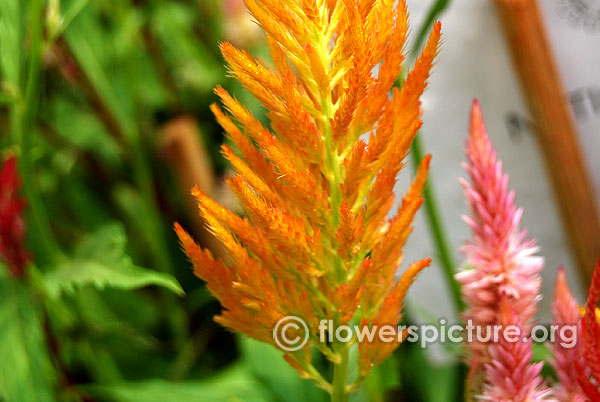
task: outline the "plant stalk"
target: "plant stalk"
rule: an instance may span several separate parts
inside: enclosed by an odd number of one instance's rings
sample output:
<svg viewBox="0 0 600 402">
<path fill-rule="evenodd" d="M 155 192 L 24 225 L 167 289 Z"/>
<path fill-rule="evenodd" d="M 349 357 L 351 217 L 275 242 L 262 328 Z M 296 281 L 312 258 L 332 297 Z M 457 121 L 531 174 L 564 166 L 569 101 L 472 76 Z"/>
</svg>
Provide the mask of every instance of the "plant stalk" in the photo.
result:
<svg viewBox="0 0 600 402">
<path fill-rule="evenodd" d="M 59 249 L 53 235 L 47 213 L 34 183 L 35 177 L 34 164 L 31 154 L 31 139 L 33 134 L 35 114 L 38 104 L 40 71 L 42 54 L 42 29 L 41 18 L 44 4 L 43 0 L 32 0 L 29 4 L 30 16 L 30 51 L 27 69 L 27 79 L 24 91 L 24 99 L 18 99 L 11 109 L 11 122 L 14 139 L 20 150 L 19 166 L 23 180 L 23 187 L 31 213 L 31 219 L 30 224 L 32 231 L 36 233 L 39 239 L 40 252 L 37 257 L 42 262 L 56 262 L 60 255 Z"/>
<path fill-rule="evenodd" d="M 425 187 L 423 192 L 426 217 L 430 233 L 432 237 L 439 256 L 443 274 L 451 294 L 454 306 L 458 313 L 462 312 L 465 307 L 464 302 L 462 298 L 460 286 L 454 277 L 456 264 L 452 253 L 448 236 L 441 217 L 439 205 L 430 179 L 428 179 L 429 185 Z M 421 138 L 417 135 L 412 145 L 412 162 L 415 172 L 424 156 L 423 144 Z"/>
<path fill-rule="evenodd" d="M 166 246 L 167 242 L 161 216 L 155 194 L 153 174 L 150 161 L 147 153 L 145 144 L 139 132 L 137 132 L 132 140 L 132 147 L 134 154 L 134 171 L 135 183 L 142 195 L 144 200 L 145 216 L 147 217 L 149 229 L 148 240 L 152 243 L 151 248 L 159 266 L 161 271 L 173 274 L 174 270 L 170 257 L 169 252 Z"/>
<path fill-rule="evenodd" d="M 338 351 L 340 358 L 340 363 L 334 364 L 333 373 L 333 378 L 331 396 L 331 402 L 347 402 L 349 394 L 348 391 L 348 374 L 349 350 L 348 346 L 344 344 L 340 344 L 340 347 Z"/>
<path fill-rule="evenodd" d="M 454 307 L 457 313 L 463 312 L 465 306 L 462 298 L 460 286 L 454 277 L 456 266 L 448 236 L 441 217 L 439 205 L 430 178 L 429 185 L 425 187 L 423 194 L 425 199 L 424 203 L 427 223 L 440 259 L 442 269 L 445 280 L 450 291 Z M 413 46 L 412 59 L 414 60 L 420 52 L 425 42 L 427 35 L 434 23 L 442 12 L 444 12 L 451 2 L 450 0 L 437 0 L 428 11 L 425 20 L 418 31 L 417 37 Z M 416 136 L 412 145 L 412 162 L 415 172 L 425 154 L 423 143 L 420 136 Z M 401 86 L 402 77 L 396 82 Z"/>
</svg>

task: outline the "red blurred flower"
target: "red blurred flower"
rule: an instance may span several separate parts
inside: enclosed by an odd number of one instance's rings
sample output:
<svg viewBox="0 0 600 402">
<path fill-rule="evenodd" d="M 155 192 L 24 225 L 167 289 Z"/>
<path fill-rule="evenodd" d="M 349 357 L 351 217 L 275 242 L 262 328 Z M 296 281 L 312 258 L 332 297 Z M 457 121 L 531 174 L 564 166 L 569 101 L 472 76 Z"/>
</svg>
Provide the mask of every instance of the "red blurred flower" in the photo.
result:
<svg viewBox="0 0 600 402">
<path fill-rule="evenodd" d="M 575 362 L 575 367 L 578 374 L 578 381 L 585 394 L 589 397 L 591 401 L 600 401 L 600 325 L 598 321 L 598 316 L 597 303 L 600 296 L 600 260 L 596 267 L 588 293 L 588 297 L 585 308 L 585 314 L 581 321 L 581 325 L 582 333 L 581 337 L 584 360 L 584 365 L 579 362 Z"/>
<path fill-rule="evenodd" d="M 4 163 L 0 172 L 0 256 L 8 265 L 9 270 L 14 276 L 19 277 L 23 275 L 25 267 L 29 259 L 29 254 L 24 247 L 24 243 L 26 232 L 24 224 L 20 214 L 26 205 L 24 201 L 18 198 L 18 190 L 21 184 L 21 180 L 17 173 L 17 162 L 16 157 L 11 157 Z"/>
</svg>

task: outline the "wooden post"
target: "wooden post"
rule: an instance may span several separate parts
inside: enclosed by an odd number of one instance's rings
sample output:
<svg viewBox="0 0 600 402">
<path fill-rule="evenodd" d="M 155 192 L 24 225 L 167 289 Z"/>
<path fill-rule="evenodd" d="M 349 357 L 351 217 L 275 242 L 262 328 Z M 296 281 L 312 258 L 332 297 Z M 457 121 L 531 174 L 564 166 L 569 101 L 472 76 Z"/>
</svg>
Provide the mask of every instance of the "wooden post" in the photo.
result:
<svg viewBox="0 0 600 402">
<path fill-rule="evenodd" d="M 594 269 L 600 255 L 600 226 L 593 189 L 579 144 L 576 128 L 566 104 L 564 91 L 545 31 L 537 0 L 494 0 L 512 53 L 514 65 L 520 78 L 521 85 L 537 129 L 537 137 L 549 173 L 573 254 L 578 265 L 583 283 L 588 286 Z"/>
<path fill-rule="evenodd" d="M 189 116 L 181 116 L 168 122 L 161 129 L 162 135 L 160 152 L 172 168 L 186 202 L 191 215 L 194 233 L 198 238 L 202 246 L 212 251 L 214 255 L 224 260 L 228 259 L 227 254 L 222 244 L 207 228 L 206 223 L 201 216 L 196 201 L 190 193 L 193 187 L 197 186 L 207 194 L 215 196 L 216 181 L 208 153 L 200 138 L 200 130 L 195 119 Z"/>
</svg>

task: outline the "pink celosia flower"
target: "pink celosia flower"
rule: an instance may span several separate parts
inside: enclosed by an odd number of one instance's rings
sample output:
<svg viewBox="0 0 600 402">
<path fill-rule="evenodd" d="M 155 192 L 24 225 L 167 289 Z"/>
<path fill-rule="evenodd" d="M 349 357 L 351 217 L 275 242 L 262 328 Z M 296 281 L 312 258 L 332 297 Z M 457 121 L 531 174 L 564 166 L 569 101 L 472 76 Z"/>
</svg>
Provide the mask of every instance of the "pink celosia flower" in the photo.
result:
<svg viewBox="0 0 600 402">
<path fill-rule="evenodd" d="M 560 327 L 576 325 L 578 327 L 576 344 L 568 348 L 571 334 L 573 333 L 564 333 L 561 338 L 561 330 L 557 331 L 557 338 L 551 347 L 554 357 L 551 363 L 557 375 L 559 382 L 554 388 L 554 393 L 557 399 L 561 402 L 584 402 L 588 400 L 580 386 L 577 380 L 578 376 L 576 368 L 576 364 L 584 366 L 583 356 L 579 340 L 580 324 L 580 319 L 579 306 L 571 292 L 567 282 L 564 268 L 561 267 L 558 272 L 555 287 L 554 299 L 552 308 L 554 323 Z"/>
<path fill-rule="evenodd" d="M 534 240 L 525 240 L 526 232 L 519 229 L 522 211 L 514 206 L 514 192 L 508 190 L 508 176 L 502 172 L 502 164 L 488 137 L 480 106 L 475 99 L 472 110 L 470 133 L 466 148 L 468 162 L 463 165 L 470 177 L 471 181 L 461 180 L 472 216 L 464 217 L 467 224 L 471 227 L 473 239 L 464 246 L 463 251 L 466 257 L 468 268 L 455 276 L 461 284 L 463 295 L 468 308 L 464 316 L 465 320 L 472 320 L 474 325 L 491 325 L 499 322 L 499 301 L 502 294 L 508 297 L 515 314 L 527 332 L 530 328 L 535 314 L 541 282 L 539 273 L 543 267 L 543 259 L 535 255 L 537 248 Z M 482 350 L 474 344 L 472 350 Z"/>
<path fill-rule="evenodd" d="M 16 158 L 11 157 L 4 164 L 0 172 L 0 258 L 8 264 L 8 268 L 13 275 L 17 277 L 22 276 L 29 259 L 28 253 L 24 249 L 25 227 L 21 218 L 21 213 L 26 204 L 18 197 L 17 193 L 20 186 L 20 179 L 17 173 Z"/>
<path fill-rule="evenodd" d="M 483 394 L 479 399 L 497 402 L 523 402 L 548 401 L 552 391 L 544 385 L 540 373 L 544 363 L 531 364 L 532 352 L 532 340 L 526 337 L 521 325 L 519 317 L 514 311 L 508 298 L 504 295 L 499 302 L 499 324 L 504 328 L 511 326 L 519 330 L 519 335 L 512 339 L 507 336 L 500 336 L 497 343 L 490 344 L 488 350 L 490 362 L 485 365 L 487 380 Z"/>
<path fill-rule="evenodd" d="M 463 296 L 468 308 L 463 318 L 482 331 L 482 335 L 489 336 L 489 329 L 494 325 L 518 325 L 522 330 L 521 342 L 512 343 L 502 340 L 498 343 L 476 341 L 469 343 L 469 363 L 475 368 L 477 361 L 485 365 L 486 378 L 479 379 L 476 384 L 472 383 L 475 392 L 481 389 L 479 381 L 483 380 L 484 399 L 496 401 L 535 401 L 548 397 L 549 391 L 542 387 L 542 379 L 538 376 L 542 365 L 529 365 L 532 355 L 531 342 L 525 339 L 530 330 L 536 312 L 541 280 L 539 273 L 543 266 L 543 259 L 535 255 L 537 250 L 534 240 L 525 240 L 526 232 L 518 228 L 523 210 L 515 208 L 514 193 L 508 190 L 508 176 L 503 173 L 502 164 L 489 140 L 479 103 L 474 101 L 471 115 L 470 134 L 466 147 L 468 162 L 463 165 L 470 177 L 470 183 L 461 179 L 471 213 L 465 220 L 472 230 L 472 240 L 463 247 L 468 268 L 455 276 L 461 284 Z"/>
</svg>

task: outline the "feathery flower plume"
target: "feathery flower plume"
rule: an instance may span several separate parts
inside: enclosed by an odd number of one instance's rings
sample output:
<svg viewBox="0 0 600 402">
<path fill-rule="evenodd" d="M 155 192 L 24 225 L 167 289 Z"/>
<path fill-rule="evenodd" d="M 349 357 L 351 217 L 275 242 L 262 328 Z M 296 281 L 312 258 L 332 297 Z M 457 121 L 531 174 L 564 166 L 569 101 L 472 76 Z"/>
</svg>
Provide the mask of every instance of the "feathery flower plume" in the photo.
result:
<svg viewBox="0 0 600 402">
<path fill-rule="evenodd" d="M 394 184 L 421 123 L 421 98 L 438 50 L 441 26 L 436 24 L 428 42 L 401 89 L 391 89 L 402 68 L 408 29 L 406 3 L 402 0 L 362 1 L 358 0 L 245 0 L 246 6 L 267 35 L 273 67 L 269 67 L 226 42 L 220 47 L 233 76 L 268 108 L 269 127 L 262 124 L 228 92 L 219 87 L 215 91 L 227 111 L 214 104 L 211 108 L 236 150 L 223 145 L 223 153 L 239 174 L 228 181 L 243 205 L 248 218 L 237 217 L 196 188 L 193 193 L 198 200 L 200 211 L 215 236 L 224 244 L 231 258 L 230 266 L 213 258 L 209 252 L 200 248 L 178 224 L 175 228 L 196 272 L 225 308 L 216 320 L 224 326 L 275 346 L 272 332 L 277 322 L 287 316 L 296 316 L 308 323 L 309 341 L 303 349 L 286 353 L 286 360 L 305 377 L 313 379 L 336 398 L 347 392 L 348 345 L 335 342 L 329 345 L 319 341 L 317 330 L 321 319 L 332 319 L 336 326 L 352 321 L 370 325 L 399 323 L 403 300 L 412 281 L 430 261 L 424 260 L 411 265 L 396 283 L 395 274 L 402 261 L 402 249 L 411 231 L 411 223 L 422 202 L 421 193 L 426 181 L 430 158 L 424 160 L 394 219 L 386 219 L 394 203 Z M 360 379 L 388 356 L 398 344 L 359 344 Z M 331 385 L 311 366 L 311 346 L 318 348 L 334 365 L 334 379 Z M 368 143 L 362 138 L 368 133 Z"/>
<path fill-rule="evenodd" d="M 558 272 L 555 285 L 554 300 L 552 306 L 554 324 L 561 328 L 568 326 L 577 325 L 579 329 L 576 342 L 573 347 L 567 347 L 562 344 L 570 340 L 561 338 L 561 330 L 557 331 L 558 336 L 554 343 L 550 347 L 553 353 L 553 358 L 551 364 L 555 371 L 559 381 L 554 388 L 554 394 L 558 401 L 563 402 L 584 402 L 588 400 L 582 390 L 578 382 L 578 374 L 575 365 L 579 364 L 582 368 L 584 364 L 579 336 L 580 330 L 580 318 L 579 305 L 570 290 L 567 281 L 564 268 L 560 267 Z"/>
<path fill-rule="evenodd" d="M 499 322 L 499 302 L 502 294 L 508 298 L 516 316 L 527 333 L 530 329 L 536 310 L 541 282 L 539 274 L 543 266 L 543 259 L 535 255 L 537 248 L 534 240 L 525 240 L 526 232 L 519 229 L 522 211 L 514 206 L 514 192 L 508 190 L 508 175 L 503 173 L 502 164 L 488 137 L 480 106 L 475 99 L 472 110 L 470 133 L 466 148 L 468 162 L 463 165 L 470 177 L 471 183 L 461 179 L 471 213 L 471 217 L 463 217 L 467 224 L 471 227 L 473 239 L 462 248 L 469 268 L 457 274 L 456 278 L 462 284 L 462 292 L 468 309 L 464 315 L 465 320 L 471 320 L 475 326 L 493 325 Z M 471 346 L 471 357 L 478 353 L 485 362 L 485 345 L 474 343 Z"/>
<path fill-rule="evenodd" d="M 498 315 L 499 323 L 503 329 L 513 326 L 519 330 L 520 338 L 514 342 L 506 337 L 500 336 L 499 341 L 489 345 L 488 351 L 490 360 L 485 366 L 487 381 L 481 399 L 496 402 L 535 402 L 545 400 L 551 395 L 551 390 L 546 388 L 540 375 L 544 363 L 531 364 L 532 352 L 532 340 L 526 337 L 518 315 L 514 313 L 512 306 L 507 296 L 502 296 L 499 303 Z"/>
<path fill-rule="evenodd" d="M 5 161 L 0 172 L 0 257 L 6 262 L 11 273 L 16 277 L 21 277 L 29 260 L 29 255 L 25 249 L 24 244 L 26 233 L 26 229 L 21 217 L 22 210 L 25 208 L 25 202 L 18 197 L 18 191 L 21 185 L 21 181 L 17 171 L 17 162 L 16 157 L 12 157 Z"/>
<path fill-rule="evenodd" d="M 600 401 L 600 334 L 599 313 L 596 306 L 600 295 L 600 260 L 594 272 L 592 279 L 585 308 L 585 314 L 581 322 L 581 346 L 584 359 L 583 363 L 576 361 L 574 365 L 577 372 L 577 377 L 579 384 L 590 401 Z"/>
</svg>

